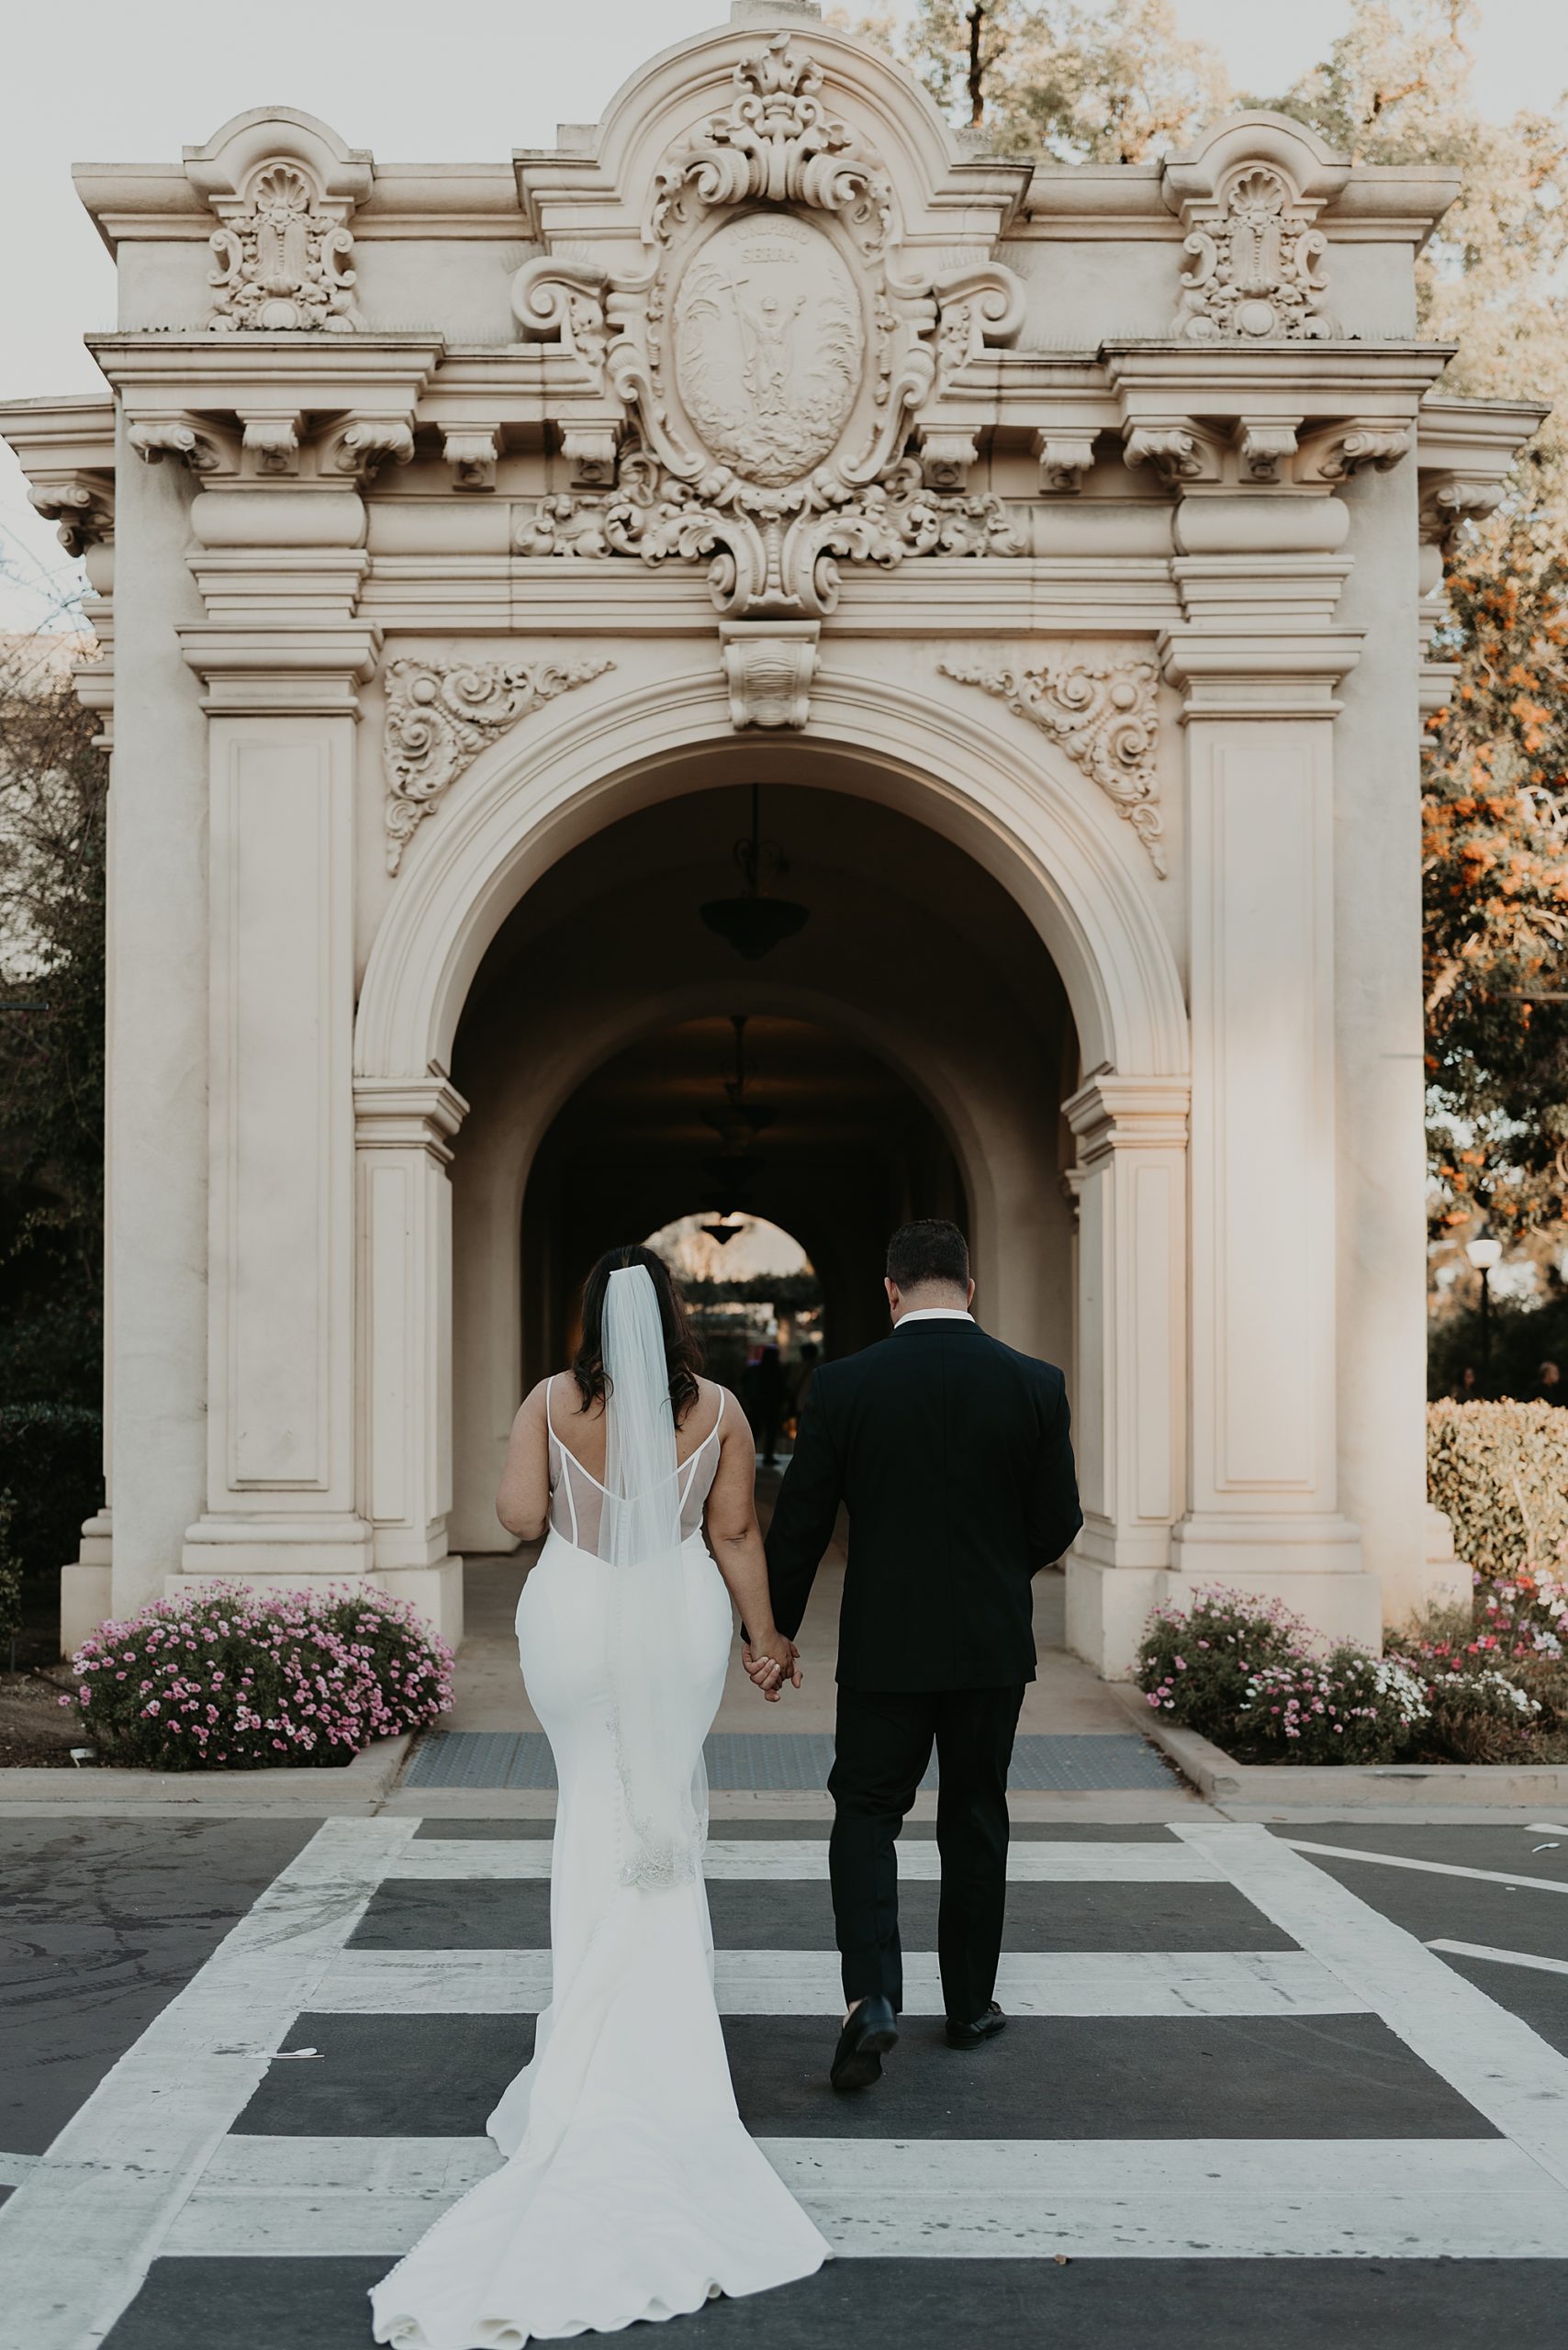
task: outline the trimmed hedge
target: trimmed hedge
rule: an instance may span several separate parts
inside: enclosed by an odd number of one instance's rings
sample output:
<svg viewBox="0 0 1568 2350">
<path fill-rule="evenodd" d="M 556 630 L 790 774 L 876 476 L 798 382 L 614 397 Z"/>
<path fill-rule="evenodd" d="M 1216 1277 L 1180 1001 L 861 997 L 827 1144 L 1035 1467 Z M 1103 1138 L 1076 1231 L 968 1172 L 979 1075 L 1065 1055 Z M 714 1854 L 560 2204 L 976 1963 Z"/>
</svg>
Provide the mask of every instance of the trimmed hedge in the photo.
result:
<svg viewBox="0 0 1568 2350">
<path fill-rule="evenodd" d="M 0 1492 L 11 1494 L 14 1505 L 8 1536 L 9 1552 L 24 1574 L 31 1578 L 57 1569 L 79 1556 L 81 1525 L 103 1505 L 101 1413 L 84 1406 L 64 1404 L 26 1403 L 0 1405 Z"/>
<path fill-rule="evenodd" d="M 1524 1565 L 1557 1567 L 1568 1554 L 1568 1409 L 1541 1403 L 1442 1401 L 1428 1406 L 1428 1496 L 1452 1522 L 1456 1551 L 1484 1582 L 1513 1575 Z"/>
</svg>

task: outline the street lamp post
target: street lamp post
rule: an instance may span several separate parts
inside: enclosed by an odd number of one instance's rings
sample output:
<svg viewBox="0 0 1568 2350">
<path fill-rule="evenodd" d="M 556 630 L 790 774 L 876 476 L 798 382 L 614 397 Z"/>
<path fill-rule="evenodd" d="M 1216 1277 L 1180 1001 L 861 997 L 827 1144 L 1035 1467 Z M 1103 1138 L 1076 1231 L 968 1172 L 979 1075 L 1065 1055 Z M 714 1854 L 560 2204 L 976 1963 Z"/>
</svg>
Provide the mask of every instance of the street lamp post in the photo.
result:
<svg viewBox="0 0 1568 2350">
<path fill-rule="evenodd" d="M 1483 1236 L 1467 1242 L 1465 1252 L 1470 1262 L 1479 1274 L 1481 1286 L 1480 1311 L 1481 1320 L 1481 1389 L 1484 1396 L 1490 1394 L 1490 1360 L 1491 1339 L 1490 1318 L 1490 1274 L 1503 1255 L 1502 1244 L 1494 1237 Z"/>
</svg>

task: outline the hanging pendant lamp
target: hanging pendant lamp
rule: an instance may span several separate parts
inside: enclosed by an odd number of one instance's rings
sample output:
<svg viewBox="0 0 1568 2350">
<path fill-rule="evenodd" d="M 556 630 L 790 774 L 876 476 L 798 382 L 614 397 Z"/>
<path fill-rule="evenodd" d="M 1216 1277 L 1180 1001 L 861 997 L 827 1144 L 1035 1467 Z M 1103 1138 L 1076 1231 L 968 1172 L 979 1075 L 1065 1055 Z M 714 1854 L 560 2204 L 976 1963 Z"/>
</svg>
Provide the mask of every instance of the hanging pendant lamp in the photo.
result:
<svg viewBox="0 0 1568 2350">
<path fill-rule="evenodd" d="M 763 894 L 764 871 L 779 873 L 787 869 L 778 844 L 763 840 L 760 824 L 760 787 L 754 783 L 752 790 L 752 822 L 750 835 L 734 844 L 734 858 L 742 873 L 744 887 L 741 895 L 705 902 L 699 908 L 704 923 L 746 960 L 759 959 L 802 927 L 809 917 L 809 908 L 793 901 Z"/>
</svg>

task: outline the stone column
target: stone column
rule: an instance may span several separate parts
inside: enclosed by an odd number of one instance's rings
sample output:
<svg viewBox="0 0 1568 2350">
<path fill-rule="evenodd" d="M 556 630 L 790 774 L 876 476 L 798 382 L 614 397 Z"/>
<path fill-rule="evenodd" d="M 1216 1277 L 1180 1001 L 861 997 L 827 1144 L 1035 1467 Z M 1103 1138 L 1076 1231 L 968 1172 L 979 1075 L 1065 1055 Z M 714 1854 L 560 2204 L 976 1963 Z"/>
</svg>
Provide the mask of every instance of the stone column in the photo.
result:
<svg viewBox="0 0 1568 2350">
<path fill-rule="evenodd" d="M 364 504 L 352 487 L 206 488 L 192 517 L 208 623 L 182 631 L 185 658 L 205 682 L 210 805 L 210 1046 L 207 1502 L 183 1543 L 182 1573 L 294 1584 L 368 1572 L 374 1560 L 371 1528 L 357 1507 L 354 1385 L 353 808 L 357 684 L 374 669 L 379 636 L 351 618 L 365 567 Z"/>
<path fill-rule="evenodd" d="M 1085 1524 L 1068 1562 L 1067 1627 L 1069 1645 L 1111 1676 L 1128 1672 L 1148 1610 L 1162 1594 L 1172 1525 L 1184 1509 L 1185 1443 L 1187 1080 L 1105 1076 L 1091 1079 L 1063 1106 L 1078 1143 L 1078 1332 L 1074 1437 Z"/>
<path fill-rule="evenodd" d="M 1191 1481 L 1187 1513 L 1172 1538 L 1172 1575 L 1281 1595 L 1324 1632 L 1378 1644 L 1381 1619 L 1377 1576 L 1363 1571 L 1359 1534 L 1338 1506 L 1338 1432 L 1333 732 L 1337 684 L 1357 660 L 1359 636 L 1331 624 L 1349 563 L 1338 554 L 1349 517 L 1335 498 L 1211 498 L 1182 500 L 1174 571 L 1185 618 L 1161 639 L 1166 673 L 1185 692 L 1191 888 L 1192 1145 Z"/>
<path fill-rule="evenodd" d="M 361 1078 L 355 1088 L 359 1226 L 360 1494 L 373 1534 L 375 1580 L 387 1590 L 410 1598 L 454 1646 L 463 1631 L 462 1561 L 448 1552 L 447 1518 L 452 1506 L 452 1244 L 451 1144 L 469 1106 L 445 1079 L 433 1076 L 422 1082 Z"/>
<path fill-rule="evenodd" d="M 122 421 L 117 442 L 117 696 L 108 897 L 108 990 L 111 1037 L 106 1091 L 113 1155 L 106 1251 L 114 1272 L 107 1382 L 115 1401 L 109 1448 L 115 1520 L 110 1588 L 103 1590 L 103 1530 L 89 1535 L 82 1583 L 68 1576 L 63 1641 L 78 1639 L 105 1609 L 123 1617 L 160 1593 L 179 1558 L 183 1530 L 200 1507 L 205 1484 L 207 1240 L 207 809 L 206 732 L 197 683 L 182 658 L 177 628 L 203 609 L 185 561 L 192 482 L 179 465 L 141 464 Z"/>
</svg>

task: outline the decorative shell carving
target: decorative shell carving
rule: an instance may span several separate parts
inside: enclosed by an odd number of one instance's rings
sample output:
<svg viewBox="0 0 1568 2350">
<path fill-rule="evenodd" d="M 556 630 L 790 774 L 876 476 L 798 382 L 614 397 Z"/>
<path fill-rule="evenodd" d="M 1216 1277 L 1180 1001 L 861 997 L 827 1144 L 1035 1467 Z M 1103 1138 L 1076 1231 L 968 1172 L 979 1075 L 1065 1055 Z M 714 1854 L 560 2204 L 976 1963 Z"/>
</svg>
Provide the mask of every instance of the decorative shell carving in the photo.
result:
<svg viewBox="0 0 1568 2350">
<path fill-rule="evenodd" d="M 1217 204 L 1189 209 L 1190 231 L 1182 247 L 1193 264 L 1182 276 L 1182 296 L 1174 330 L 1184 339 L 1198 341 L 1332 339 L 1338 330 L 1325 308 L 1327 283 L 1320 270 L 1327 241 L 1313 224 L 1316 207 L 1302 204 L 1282 172 L 1256 162 L 1231 174 L 1219 190 Z"/>
<path fill-rule="evenodd" d="M 216 293 L 207 324 L 213 332 L 316 330 L 345 334 L 365 324 L 353 296 L 356 274 L 349 263 L 354 240 L 342 218 L 342 205 L 328 209 L 306 170 L 293 161 L 278 160 L 262 165 L 251 177 L 241 204 L 225 210 L 225 222 L 208 241 L 218 265 L 208 279 Z"/>
<path fill-rule="evenodd" d="M 391 663 L 386 670 L 384 758 L 387 787 L 386 815 L 387 870 L 396 876 L 409 838 L 481 750 L 529 711 L 610 670 L 614 664 L 607 658 L 566 665 L 548 662 L 438 664 L 406 656 Z"/>
<path fill-rule="evenodd" d="M 1156 665 L 1151 659 L 1127 659 L 1114 662 L 1048 662 L 1031 668 L 941 663 L 942 673 L 958 682 L 972 685 L 1005 701 L 1009 709 L 1052 737 L 1104 793 L 1142 840 L 1159 877 L 1167 877 L 1157 765 Z"/>
</svg>

